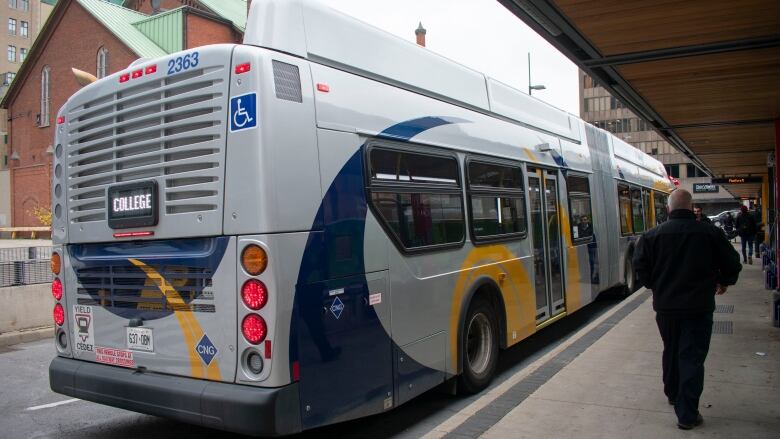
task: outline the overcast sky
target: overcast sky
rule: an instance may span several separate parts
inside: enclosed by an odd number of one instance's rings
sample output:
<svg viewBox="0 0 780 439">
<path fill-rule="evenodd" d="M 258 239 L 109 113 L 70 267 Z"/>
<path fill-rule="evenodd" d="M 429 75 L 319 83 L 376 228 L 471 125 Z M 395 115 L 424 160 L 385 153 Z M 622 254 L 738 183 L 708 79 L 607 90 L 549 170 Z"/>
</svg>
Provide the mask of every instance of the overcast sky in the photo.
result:
<svg viewBox="0 0 780 439">
<path fill-rule="evenodd" d="M 495 0 L 397 0 L 385 2 L 366 0 L 322 0 L 333 7 L 372 25 L 411 41 L 415 41 L 414 31 L 420 21 L 427 30 L 426 47 L 431 50 L 521 90 L 528 91 L 528 52 L 531 53 L 531 75 L 533 84 L 543 84 L 548 89 L 533 92 L 534 96 L 571 113 L 579 116 L 577 68 L 574 64 Z"/>
</svg>

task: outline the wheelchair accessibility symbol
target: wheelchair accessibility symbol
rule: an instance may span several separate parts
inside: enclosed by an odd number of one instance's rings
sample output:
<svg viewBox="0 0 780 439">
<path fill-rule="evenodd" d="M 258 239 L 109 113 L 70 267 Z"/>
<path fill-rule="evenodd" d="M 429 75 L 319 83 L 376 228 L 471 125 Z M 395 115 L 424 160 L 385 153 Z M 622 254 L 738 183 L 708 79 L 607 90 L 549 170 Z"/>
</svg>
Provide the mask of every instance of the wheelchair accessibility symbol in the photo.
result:
<svg viewBox="0 0 780 439">
<path fill-rule="evenodd" d="M 230 101 L 230 131 L 233 132 L 257 127 L 256 106 L 256 93 L 250 93 L 239 96 L 232 97 Z"/>
</svg>

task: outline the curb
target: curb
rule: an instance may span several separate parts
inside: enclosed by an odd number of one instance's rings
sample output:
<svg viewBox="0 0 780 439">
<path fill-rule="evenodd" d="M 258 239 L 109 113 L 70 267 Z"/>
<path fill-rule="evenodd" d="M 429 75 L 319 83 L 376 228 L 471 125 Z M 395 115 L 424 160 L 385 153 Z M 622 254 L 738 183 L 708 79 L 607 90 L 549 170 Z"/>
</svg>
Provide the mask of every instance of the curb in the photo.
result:
<svg viewBox="0 0 780 439">
<path fill-rule="evenodd" d="M 9 346 L 22 343 L 26 343 L 41 340 L 48 338 L 53 338 L 54 332 L 54 326 L 46 326 L 48 327 L 35 328 L 8 332 L 0 334 L 0 347 Z"/>
</svg>

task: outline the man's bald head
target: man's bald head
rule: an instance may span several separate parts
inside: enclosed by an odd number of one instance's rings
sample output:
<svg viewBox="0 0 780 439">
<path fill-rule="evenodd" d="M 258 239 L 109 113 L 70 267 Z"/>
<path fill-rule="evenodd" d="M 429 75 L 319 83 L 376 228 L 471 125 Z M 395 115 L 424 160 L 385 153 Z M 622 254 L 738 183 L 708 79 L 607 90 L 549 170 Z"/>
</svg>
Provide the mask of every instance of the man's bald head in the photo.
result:
<svg viewBox="0 0 780 439">
<path fill-rule="evenodd" d="M 675 210 L 682 209 L 692 210 L 692 197 L 691 193 L 684 189 L 675 189 L 670 195 L 668 201 L 668 206 L 670 212 Z"/>
</svg>

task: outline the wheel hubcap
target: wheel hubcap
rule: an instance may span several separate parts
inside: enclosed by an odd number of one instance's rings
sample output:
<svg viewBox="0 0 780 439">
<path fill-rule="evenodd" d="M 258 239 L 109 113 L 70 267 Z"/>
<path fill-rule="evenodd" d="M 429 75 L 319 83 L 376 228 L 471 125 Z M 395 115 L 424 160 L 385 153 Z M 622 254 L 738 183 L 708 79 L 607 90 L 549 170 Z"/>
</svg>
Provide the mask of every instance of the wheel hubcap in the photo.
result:
<svg viewBox="0 0 780 439">
<path fill-rule="evenodd" d="M 470 368 L 477 375 L 483 374 L 487 370 L 492 354 L 493 345 L 492 344 L 492 329 L 486 314 L 479 313 L 474 315 L 468 325 L 467 338 L 467 357 Z"/>
</svg>

